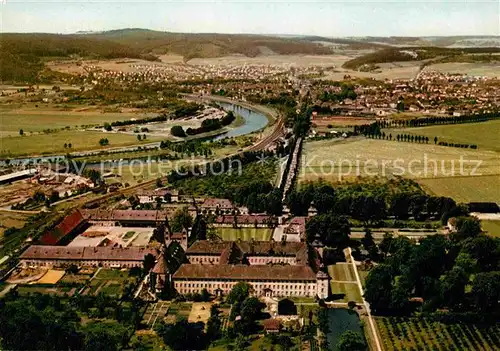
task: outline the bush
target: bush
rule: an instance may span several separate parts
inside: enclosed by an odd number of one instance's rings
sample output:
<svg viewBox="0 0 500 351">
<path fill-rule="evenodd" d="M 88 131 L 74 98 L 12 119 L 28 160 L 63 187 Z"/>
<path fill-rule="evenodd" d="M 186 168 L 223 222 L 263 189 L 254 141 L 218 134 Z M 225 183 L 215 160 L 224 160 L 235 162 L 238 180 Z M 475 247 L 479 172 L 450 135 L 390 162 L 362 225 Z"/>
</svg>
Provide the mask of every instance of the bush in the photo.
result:
<svg viewBox="0 0 500 351">
<path fill-rule="evenodd" d="M 171 128 L 171 133 L 173 136 L 180 137 L 186 137 L 186 134 L 182 126 L 181 126 L 176 125 Z"/>
</svg>

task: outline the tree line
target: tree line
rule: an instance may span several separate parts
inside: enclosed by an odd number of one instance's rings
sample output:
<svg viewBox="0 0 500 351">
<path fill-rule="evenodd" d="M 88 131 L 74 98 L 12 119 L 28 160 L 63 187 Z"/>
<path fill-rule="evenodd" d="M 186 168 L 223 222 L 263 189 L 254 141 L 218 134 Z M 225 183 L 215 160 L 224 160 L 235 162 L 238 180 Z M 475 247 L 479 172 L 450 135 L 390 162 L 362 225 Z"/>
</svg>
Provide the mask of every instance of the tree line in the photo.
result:
<svg viewBox="0 0 500 351">
<path fill-rule="evenodd" d="M 473 123 L 477 123 L 500 118 L 500 111 L 494 111 L 492 112 L 483 112 L 475 114 L 470 114 L 459 116 L 435 116 L 414 118 L 410 119 L 377 121 L 376 123 L 382 128 L 407 128 L 429 126 L 435 125 L 452 124 Z"/>
<path fill-rule="evenodd" d="M 397 134 L 394 138 L 391 132 L 387 134 L 383 131 L 381 131 L 379 122 L 376 122 L 369 125 L 357 126 L 354 127 L 354 134 L 356 135 L 361 134 L 369 138 L 373 139 L 377 139 L 402 142 L 407 142 L 424 143 L 428 144 L 430 140 L 428 136 L 417 135 L 407 134 Z M 455 143 L 440 141 L 438 143 L 438 138 L 436 135 L 433 140 L 435 144 L 442 146 L 461 148 L 466 148 L 477 149 L 477 144 L 469 144 Z"/>
<path fill-rule="evenodd" d="M 76 295 L 64 301 L 61 297 L 37 293 L 33 295 L 21 296 L 15 289 L 10 291 L 0 302 L 0 341 L 2 349 L 17 350 L 97 350 L 119 350 L 126 346 L 130 335 L 140 323 L 142 316 L 140 312 L 141 304 L 137 302 L 126 307 L 117 300 L 101 294 L 94 296 L 86 296 Z M 82 323 L 82 316 L 91 321 Z"/>
<path fill-rule="evenodd" d="M 295 189 L 291 191 L 284 201 L 294 216 L 306 216 L 311 205 L 317 210 L 318 214 L 333 213 L 362 221 L 367 225 L 374 225 L 378 222 L 389 217 L 401 220 L 406 220 L 412 217 L 419 221 L 432 218 L 441 219 L 444 223 L 452 216 L 465 213 L 466 209 L 458 205 L 452 198 L 431 196 L 422 191 L 418 186 L 407 180 L 399 180 L 394 184 L 377 185 L 359 184 L 335 188 L 328 184 L 321 182 L 307 184 L 299 190 Z"/>
<path fill-rule="evenodd" d="M 418 310 L 432 314 L 439 310 L 448 310 L 447 317 L 460 321 L 497 321 L 500 314 L 500 239 L 487 236 L 481 233 L 480 220 L 472 217 L 458 217 L 456 224 L 457 231 L 447 237 L 443 235 L 428 236 L 417 243 L 405 237 L 393 237 L 387 234 L 376 249 L 381 257 L 379 264 L 370 271 L 366 280 L 365 298 L 370 304 L 372 311 L 377 314 L 390 315 L 409 315 Z"/>
<path fill-rule="evenodd" d="M 203 120 L 200 127 L 196 128 L 188 128 L 184 131 L 183 127 L 176 125 L 171 128 L 171 134 L 178 137 L 184 137 L 190 134 L 190 136 L 209 132 L 217 130 L 232 123 L 236 119 L 232 111 L 229 111 L 225 116 L 220 119 L 215 118 L 207 119 Z"/>
</svg>

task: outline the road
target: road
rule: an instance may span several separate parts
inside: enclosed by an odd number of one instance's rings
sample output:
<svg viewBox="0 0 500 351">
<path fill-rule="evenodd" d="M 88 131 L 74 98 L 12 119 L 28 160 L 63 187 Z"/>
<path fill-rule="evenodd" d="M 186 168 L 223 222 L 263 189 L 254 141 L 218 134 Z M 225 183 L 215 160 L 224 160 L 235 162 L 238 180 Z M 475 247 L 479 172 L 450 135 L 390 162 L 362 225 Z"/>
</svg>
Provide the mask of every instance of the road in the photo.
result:
<svg viewBox="0 0 500 351">
<path fill-rule="evenodd" d="M 362 299 L 367 315 L 371 331 L 373 335 L 373 339 L 375 342 L 376 350 L 381 351 L 383 350 L 380 342 L 375 323 L 371 314 L 369 303 L 363 298 L 364 292 L 363 287 L 360 279 L 355 261 L 352 256 L 352 251 L 349 246 L 348 252 L 350 259 L 356 278 L 357 283 L 361 294 Z"/>
</svg>

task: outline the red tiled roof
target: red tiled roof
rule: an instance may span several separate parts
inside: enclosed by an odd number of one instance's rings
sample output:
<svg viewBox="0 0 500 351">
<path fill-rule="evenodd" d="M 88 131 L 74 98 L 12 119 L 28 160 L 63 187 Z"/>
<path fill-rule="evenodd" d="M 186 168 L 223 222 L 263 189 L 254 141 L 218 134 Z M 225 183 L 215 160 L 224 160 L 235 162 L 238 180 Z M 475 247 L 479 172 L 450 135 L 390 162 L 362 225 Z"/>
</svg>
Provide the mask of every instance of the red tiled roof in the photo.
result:
<svg viewBox="0 0 500 351">
<path fill-rule="evenodd" d="M 21 254 L 20 259 L 55 260 L 88 260 L 107 261 L 111 260 L 130 261 L 142 261 L 147 254 L 151 254 L 156 257 L 158 253 L 156 250 L 148 248 L 132 247 L 121 248 L 108 246 L 100 247 L 65 247 L 55 246 L 33 245 Z"/>
<path fill-rule="evenodd" d="M 45 245 L 53 245 L 58 243 L 59 241 L 72 232 L 85 221 L 82 215 L 78 209 L 68 216 L 67 216 L 52 230 L 41 237 L 40 242 Z"/>
<path fill-rule="evenodd" d="M 310 281 L 316 281 L 316 275 L 310 266 L 302 265 L 225 265 L 227 264 L 217 265 L 183 264 L 172 277 L 175 279 L 188 279 L 193 280 L 202 279 L 217 279 L 240 280 L 268 280 L 301 281 L 305 280 Z"/>
<path fill-rule="evenodd" d="M 277 319 L 267 319 L 262 322 L 262 324 L 265 330 L 279 331 L 281 327 L 281 322 Z"/>
<path fill-rule="evenodd" d="M 215 241 L 203 240 L 199 240 L 195 242 L 187 249 L 186 254 L 190 255 L 191 254 L 219 255 L 226 250 L 231 249 L 233 246 L 234 242 L 230 241 Z"/>
<path fill-rule="evenodd" d="M 249 256 L 271 255 L 284 256 L 296 256 L 298 252 L 306 246 L 306 244 L 302 242 L 284 242 L 262 241 L 242 241 L 236 243 L 240 248 L 242 252 Z"/>
<path fill-rule="evenodd" d="M 209 199 L 205 199 L 205 200 L 201 206 L 202 208 L 209 207 L 211 208 L 216 207 L 230 209 L 228 208 L 233 208 L 233 205 L 231 201 L 227 199 L 207 198 Z"/>
</svg>

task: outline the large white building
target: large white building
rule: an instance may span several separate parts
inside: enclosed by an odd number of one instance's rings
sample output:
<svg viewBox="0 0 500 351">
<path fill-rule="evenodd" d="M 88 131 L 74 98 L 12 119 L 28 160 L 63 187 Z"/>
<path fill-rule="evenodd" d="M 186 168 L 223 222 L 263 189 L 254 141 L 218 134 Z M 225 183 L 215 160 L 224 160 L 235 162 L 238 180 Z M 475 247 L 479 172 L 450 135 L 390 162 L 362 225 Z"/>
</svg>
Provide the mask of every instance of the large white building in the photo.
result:
<svg viewBox="0 0 500 351">
<path fill-rule="evenodd" d="M 327 298 L 329 293 L 329 275 L 319 269 L 319 257 L 315 249 L 302 242 L 244 241 L 233 242 L 225 241 L 198 241 L 186 250 L 186 256 L 190 263 L 185 263 L 172 275 L 171 282 L 175 290 L 180 294 L 193 293 L 199 293 L 204 289 L 217 296 L 228 294 L 234 285 L 240 282 L 246 282 L 252 285 L 254 294 L 258 296 L 278 297 L 297 296 Z"/>
</svg>

